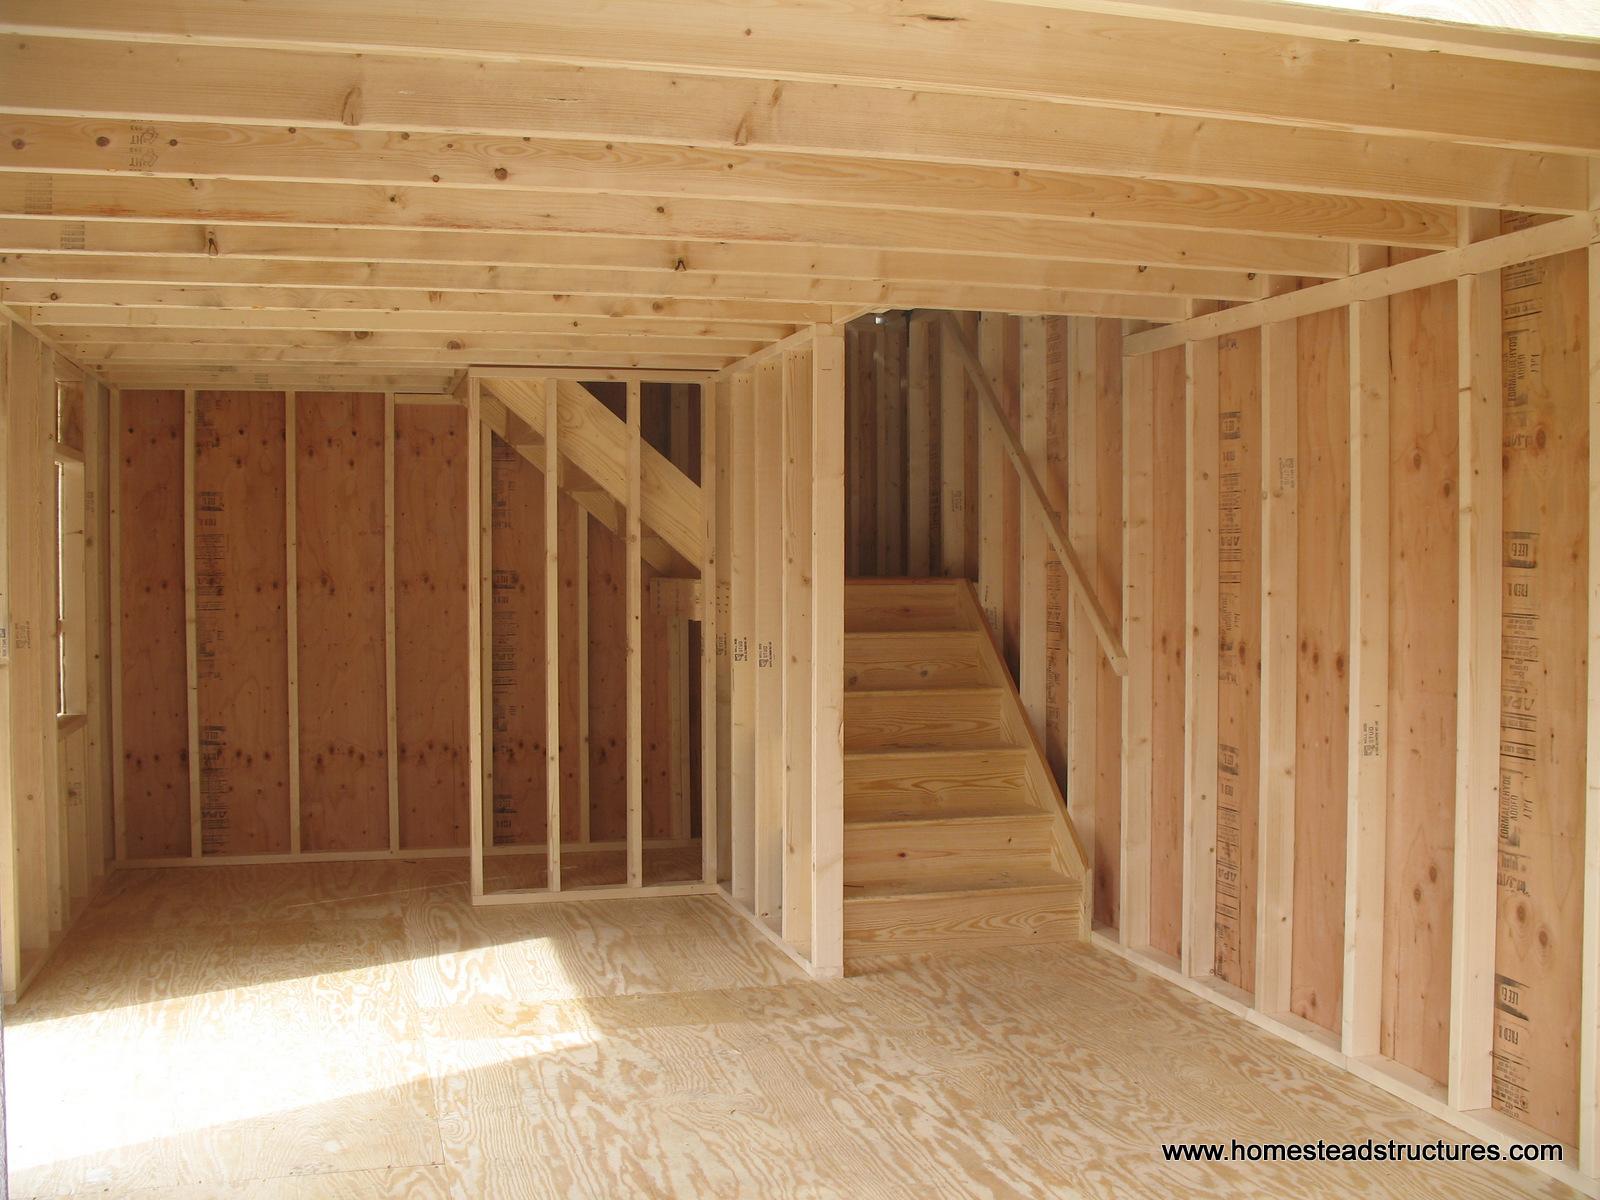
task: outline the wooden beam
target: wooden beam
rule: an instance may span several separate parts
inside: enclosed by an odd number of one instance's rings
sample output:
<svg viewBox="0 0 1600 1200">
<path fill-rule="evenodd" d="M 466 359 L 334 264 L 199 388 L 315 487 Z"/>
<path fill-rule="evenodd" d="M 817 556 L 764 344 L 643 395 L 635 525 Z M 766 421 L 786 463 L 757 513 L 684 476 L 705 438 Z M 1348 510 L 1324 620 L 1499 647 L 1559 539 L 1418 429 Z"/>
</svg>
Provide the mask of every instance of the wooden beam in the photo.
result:
<svg viewBox="0 0 1600 1200">
<path fill-rule="evenodd" d="M 941 541 L 940 552 L 941 574 L 952 577 L 969 577 L 969 549 L 967 543 L 965 509 L 973 500 L 965 492 L 966 456 L 971 450 L 966 443 L 966 370 L 961 357 L 957 339 L 949 331 L 953 325 L 952 318 L 942 317 L 939 326 L 939 378 L 940 432 L 939 465 L 940 471 Z"/>
<path fill-rule="evenodd" d="M 1000 396 L 1004 384 L 1005 315 L 997 313 L 982 313 L 978 322 L 978 358 L 983 381 L 995 402 L 980 405 L 978 427 L 978 568 L 977 592 L 981 609 L 996 638 L 1004 639 L 1005 530 L 1004 499 L 1005 450 L 997 423 L 1004 419 Z"/>
<path fill-rule="evenodd" d="M 819 327 L 812 342 L 812 417 L 811 666 L 810 670 L 813 741 L 811 810 L 812 882 L 812 914 L 810 953 L 813 974 L 828 978 L 843 974 L 844 758 L 843 754 L 844 604 L 843 546 L 844 514 L 844 345 L 837 327 Z"/>
<path fill-rule="evenodd" d="M 484 599 L 490 595 L 489 565 L 485 554 L 492 514 L 484 503 L 487 457 L 484 445 L 490 435 L 482 422 L 481 384 L 476 378 L 466 380 L 467 507 L 463 516 L 467 549 L 467 636 L 466 643 L 468 708 L 467 751 L 470 869 L 470 894 L 475 904 L 484 897 L 485 797 L 493 792 L 486 775 L 492 771 L 492 748 L 487 744 L 485 714 L 489 677 L 484 668 L 485 651 L 489 644 L 491 620 L 486 619 Z M 492 838 L 492 825 L 486 835 Z"/>
<path fill-rule="evenodd" d="M 1351 593 L 1347 812 L 1343 982 L 1341 994 L 1341 1051 L 1350 1057 L 1369 1057 L 1380 1053 L 1388 810 L 1389 590 L 1389 389 L 1390 385 L 1389 304 L 1387 298 L 1351 304 L 1348 316 L 1351 495 L 1350 531 Z M 1388 256 L 1381 249 L 1371 254 L 1373 261 Z"/>
<path fill-rule="evenodd" d="M 1458 543 L 1459 547 L 1456 772 L 1449 1074 L 1449 1103 L 1458 1110 L 1490 1108 L 1494 1026 L 1500 748 L 1502 434 L 1500 274 L 1492 270 L 1464 275 L 1457 281 L 1459 421 Z M 1491 231 L 1497 218 L 1491 212 L 1463 222 L 1464 237 Z"/>
<path fill-rule="evenodd" d="M 976 352 L 955 320 L 946 314 L 940 337 L 952 343 L 969 377 L 976 385 L 990 413 L 1008 456 L 1021 481 L 1023 494 L 1032 512 L 1042 519 L 1048 537 L 1079 599 L 1090 616 L 1097 637 L 1108 660 L 1119 675 L 1127 673 L 1127 656 L 1076 555 L 1071 548 L 1060 520 L 1051 509 L 1047 493 L 1024 454 L 1020 443 L 1003 414 L 998 398 L 983 369 Z"/>
<path fill-rule="evenodd" d="M 719 824 L 719 762 L 723 747 L 718 716 L 721 701 L 719 689 L 719 640 L 724 636 L 722 608 L 719 602 L 724 552 L 718 540 L 719 485 L 721 466 L 718 449 L 720 415 L 712 386 L 702 385 L 698 391 L 700 426 L 700 484 L 705 527 L 705 550 L 701 568 L 702 600 L 700 615 L 700 792 L 702 881 L 713 886 L 718 882 L 721 839 Z"/>
<path fill-rule="evenodd" d="M 643 771 L 642 670 L 643 663 L 641 527 L 641 385 L 637 380 L 627 383 L 626 400 L 627 447 L 626 556 L 626 758 L 627 884 L 632 889 L 643 888 Z"/>
<path fill-rule="evenodd" d="M 1218 347 L 1215 340 L 1189 343 L 1185 348 L 1186 539 L 1185 752 L 1183 911 L 1181 969 L 1188 978 L 1208 978 L 1214 975 L 1218 783 L 1218 731 L 1217 698 L 1219 629 L 1220 499 L 1219 480 L 1220 428 Z"/>
<path fill-rule="evenodd" d="M 826 206 L 764 205 L 759 226 L 752 226 L 748 204 L 732 201 L 568 194 L 488 194 L 472 190 L 216 180 L 195 181 L 132 176 L 115 178 L 0 172 L 0 216 L 25 217 L 38 208 L 38 194 L 50 194 L 50 215 L 63 219 L 202 222 L 216 228 L 237 225 L 321 226 L 570 236 L 574 234 L 933 252 L 957 242 L 969 253 L 1088 262 L 1194 266 L 1336 279 L 1344 274 L 1347 258 L 1343 244 L 1310 238 L 1264 237 L 1241 233 L 1068 223 L 1027 217 L 916 214 Z"/>
<path fill-rule="evenodd" d="M 1048 672 L 1046 600 L 1050 547 L 1042 523 L 1030 513 L 1023 515 L 1020 552 L 1019 687 L 1022 703 L 1037 737 L 1043 742 L 1047 732 L 1047 684 Z M 1021 321 L 1020 406 L 1020 439 L 1025 455 L 1043 470 L 1048 449 L 1048 344 L 1044 318 L 1028 317 Z M 1064 498 L 1053 474 L 1047 471 L 1045 477 L 1057 512 L 1066 520 Z"/>
<path fill-rule="evenodd" d="M 1298 388 L 1296 323 L 1286 320 L 1265 326 L 1261 335 L 1262 439 L 1260 492 L 1262 508 L 1261 604 L 1260 781 L 1256 894 L 1256 1008 L 1269 1015 L 1289 1013 L 1293 963 L 1298 651 Z"/>
<path fill-rule="evenodd" d="M 813 348 L 809 344 L 794 349 L 780 360 L 783 379 L 783 641 L 778 663 L 784 695 L 784 840 L 782 937 L 802 955 L 810 954 L 812 931 L 812 812 L 813 733 L 811 692 L 813 597 L 812 565 L 813 477 Z"/>
<path fill-rule="evenodd" d="M 1591 245 L 1587 257 L 1587 405 L 1589 434 L 1588 525 L 1587 730 L 1586 801 L 1584 827 L 1584 865 L 1582 973 L 1580 1035 L 1579 1170 L 1590 1178 L 1600 1176 L 1600 888 L 1592 882 L 1600 878 L 1600 245 Z M 1600 182 L 1597 178 L 1595 200 L 1600 203 Z"/>
<path fill-rule="evenodd" d="M 653 118 L 651 140 L 723 145 L 766 139 L 768 122 L 726 125 L 713 143 L 682 130 L 667 85 L 682 78 L 683 109 L 720 118 L 782 78 L 780 116 L 797 117 L 800 128 L 838 126 L 853 110 L 860 90 L 957 103 L 1084 105 L 1067 126 L 1148 111 L 1204 119 L 1235 118 L 1273 132 L 1305 127 L 1568 152 L 1600 152 L 1600 125 L 1590 72 L 1334 41 L 1307 46 L 1305 38 L 1093 13 L 962 5 L 959 21 L 906 24 L 892 11 L 835 11 L 802 4 L 750 14 L 743 5 L 674 5 L 670 21 L 651 4 L 597 9 L 573 1 L 510 14 L 502 5 L 472 6 L 442 32 L 423 21 L 401 21 L 375 0 L 324 10 L 300 4 L 293 15 L 223 10 L 191 0 L 146 16 L 102 0 L 63 12 L 39 0 L 28 0 L 8 11 L 3 29 L 22 34 L 5 65 L 23 107 L 43 109 L 56 89 L 84 99 L 62 111 L 93 112 L 123 54 L 138 49 L 125 73 L 157 82 L 182 77 L 202 99 L 207 85 L 232 86 L 206 106 L 210 115 L 275 124 L 439 129 L 441 117 L 420 103 L 433 95 L 452 96 L 456 126 L 477 97 L 529 97 L 515 116 L 494 116 L 494 127 L 523 135 L 538 132 L 539 100 L 555 115 L 562 100 L 587 118 L 565 117 L 571 133 L 584 133 L 608 111 L 598 101 L 623 95 Z M 177 97 L 165 106 L 126 98 L 134 112 L 191 115 Z M 62 34 L 97 38 L 137 35 L 130 47 L 109 41 L 56 42 Z M 264 107 L 269 97 L 245 85 L 270 78 L 281 103 Z M 1382 78 L 1387 84 L 1375 98 L 1349 81 Z M 1486 92 L 1508 97 L 1488 113 L 1471 99 Z M 595 77 L 587 90 L 571 80 L 583 72 Z M 824 11 L 827 37 L 816 35 Z"/>
<path fill-rule="evenodd" d="M 1140 950 L 1149 944 L 1150 908 L 1153 671 L 1151 597 L 1153 561 L 1153 418 L 1154 390 L 1153 359 L 1123 358 L 1123 593 L 1121 646 L 1125 645 L 1121 709 L 1123 767 L 1122 771 L 1119 924 L 1120 944 Z"/>
<path fill-rule="evenodd" d="M 544 641 L 545 783 L 547 807 L 547 889 L 560 891 L 562 870 L 561 687 L 559 667 L 561 654 L 559 541 L 560 537 L 559 442 L 558 381 L 546 380 L 543 390 L 546 435 L 544 443 L 543 481 L 544 527 Z"/>
<path fill-rule="evenodd" d="M 1102 416 L 1099 400 L 1100 332 L 1094 319 L 1070 318 L 1067 322 L 1068 379 L 1066 401 L 1068 456 L 1068 529 L 1076 552 L 1100 583 L 1103 568 L 1099 537 L 1101 509 L 1099 499 Z M 1066 796 L 1069 817 L 1087 851 L 1090 867 L 1083 883 L 1089 919 L 1093 923 L 1095 888 L 1094 872 L 1100 759 L 1100 658 L 1090 617 L 1084 605 L 1065 595 L 1061 602 L 1067 610 L 1068 675 L 1067 692 L 1067 773 Z"/>
<path fill-rule="evenodd" d="M 0 170 L 100 175 L 126 172 L 132 137 L 141 174 L 182 179 L 223 178 L 266 182 L 375 183 L 390 187 L 439 187 L 501 193 L 572 193 L 860 206 L 911 214 L 937 212 L 1258 233 L 1441 248 L 1454 246 L 1456 210 L 1448 205 L 1345 196 L 1331 203 L 1323 195 L 1223 185 L 914 161 L 897 163 L 745 148 L 733 150 L 545 138 L 305 127 L 263 129 L 248 125 L 142 119 L 131 134 L 129 121 L 112 118 L 0 115 Z"/>
<path fill-rule="evenodd" d="M 1124 353 L 1131 356 L 1144 355 L 1191 341 L 1210 338 L 1456 280 L 1465 275 L 1486 274 L 1520 262 L 1583 248 L 1600 240 L 1600 212 L 1569 217 L 1465 244 L 1457 248 L 1341 278 L 1132 335 L 1125 342 Z"/>
<path fill-rule="evenodd" d="M 784 756 L 786 699 L 782 681 L 783 641 L 784 544 L 783 527 L 784 489 L 783 437 L 784 433 L 785 375 L 781 358 L 769 358 L 754 368 L 754 614 L 753 653 L 755 660 L 755 915 L 772 929 L 778 929 L 783 911 Z"/>
</svg>

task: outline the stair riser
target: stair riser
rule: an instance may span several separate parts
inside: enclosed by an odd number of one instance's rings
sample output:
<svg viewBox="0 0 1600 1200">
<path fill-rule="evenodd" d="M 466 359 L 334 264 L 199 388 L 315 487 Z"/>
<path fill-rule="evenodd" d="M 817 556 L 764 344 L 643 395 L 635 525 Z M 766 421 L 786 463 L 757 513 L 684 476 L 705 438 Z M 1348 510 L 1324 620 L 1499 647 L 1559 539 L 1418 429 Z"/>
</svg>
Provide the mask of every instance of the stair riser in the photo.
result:
<svg viewBox="0 0 1600 1200">
<path fill-rule="evenodd" d="M 974 635 L 932 633 L 910 638 L 890 635 L 853 635 L 846 640 L 846 690 L 939 688 L 984 686 L 991 683 Z"/>
<path fill-rule="evenodd" d="M 845 900 L 845 954 L 847 967 L 878 956 L 1068 942 L 1079 940 L 1079 893 L 1075 887 L 1008 894 L 985 895 L 978 892 L 949 897 L 914 896 L 889 900 Z"/>
<path fill-rule="evenodd" d="M 936 584 L 908 584 L 864 585 L 846 588 L 845 632 L 893 631 L 960 630 L 971 628 L 957 588 Z"/>
<path fill-rule="evenodd" d="M 945 694 L 935 691 L 923 695 L 902 693 L 888 694 L 847 693 L 845 699 L 845 752 L 926 748 L 935 749 L 976 748 L 1004 745 L 1007 739 L 997 694 Z"/>
<path fill-rule="evenodd" d="M 1044 870 L 1050 861 L 1050 826 L 1044 813 L 1035 818 L 896 825 L 847 829 L 844 873 L 846 888 L 919 881 L 930 890 L 939 890 L 944 879 L 1022 868 L 1031 863 Z"/>
</svg>

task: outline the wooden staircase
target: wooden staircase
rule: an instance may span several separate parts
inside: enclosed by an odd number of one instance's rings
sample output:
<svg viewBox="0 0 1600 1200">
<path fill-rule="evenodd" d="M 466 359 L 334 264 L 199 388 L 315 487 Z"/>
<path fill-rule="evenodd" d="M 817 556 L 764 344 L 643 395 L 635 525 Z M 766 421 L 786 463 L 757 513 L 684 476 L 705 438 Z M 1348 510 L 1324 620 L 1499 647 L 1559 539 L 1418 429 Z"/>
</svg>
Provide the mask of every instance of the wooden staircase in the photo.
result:
<svg viewBox="0 0 1600 1200">
<path fill-rule="evenodd" d="M 883 956 L 981 947 L 1071 941 L 1086 936 L 1086 864 L 1060 795 L 969 584 L 963 580 L 859 580 L 846 586 L 845 805 L 845 952 L 847 969 L 859 970 Z"/>
</svg>

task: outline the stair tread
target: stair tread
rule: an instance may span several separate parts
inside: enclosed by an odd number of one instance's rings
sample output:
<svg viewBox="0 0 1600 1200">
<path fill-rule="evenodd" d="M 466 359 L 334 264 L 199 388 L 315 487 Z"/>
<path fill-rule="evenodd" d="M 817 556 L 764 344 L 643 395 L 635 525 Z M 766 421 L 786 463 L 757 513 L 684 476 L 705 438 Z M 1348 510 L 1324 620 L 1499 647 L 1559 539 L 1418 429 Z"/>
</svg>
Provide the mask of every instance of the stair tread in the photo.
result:
<svg viewBox="0 0 1600 1200">
<path fill-rule="evenodd" d="M 955 806 L 931 812 L 924 806 L 909 806 L 902 803 L 878 805 L 857 802 L 855 816 L 852 812 L 852 803 L 846 794 L 846 827 L 856 829 L 887 826 L 933 825 L 975 823 L 988 821 L 1009 822 L 1034 820 L 1047 821 L 1050 815 L 1023 798 L 1009 799 L 1002 803 L 974 801 L 970 807 Z"/>
<path fill-rule="evenodd" d="M 1058 890 L 1077 895 L 1081 890 L 1078 881 L 1057 871 L 1052 867 L 1026 867 L 1000 872 L 942 875 L 935 878 L 872 885 L 868 888 L 846 889 L 846 903 L 906 899 L 914 897 L 996 895 L 1030 891 Z"/>
</svg>

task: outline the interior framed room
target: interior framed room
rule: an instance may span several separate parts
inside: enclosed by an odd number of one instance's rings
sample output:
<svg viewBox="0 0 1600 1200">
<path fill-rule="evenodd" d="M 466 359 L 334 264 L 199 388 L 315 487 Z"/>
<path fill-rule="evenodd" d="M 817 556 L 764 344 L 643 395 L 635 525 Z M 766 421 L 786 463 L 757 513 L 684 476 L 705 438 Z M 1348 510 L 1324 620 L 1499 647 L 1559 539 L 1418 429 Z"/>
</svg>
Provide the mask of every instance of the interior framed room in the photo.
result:
<svg viewBox="0 0 1600 1200">
<path fill-rule="evenodd" d="M 1600 18 L 1583 3 L 1188 0 L 709 0 L 458 4 L 7 0 L 0 4 L 0 849 L 6 1179 L 11 1197 L 1600 1195 L 1600 187 Z"/>
</svg>

